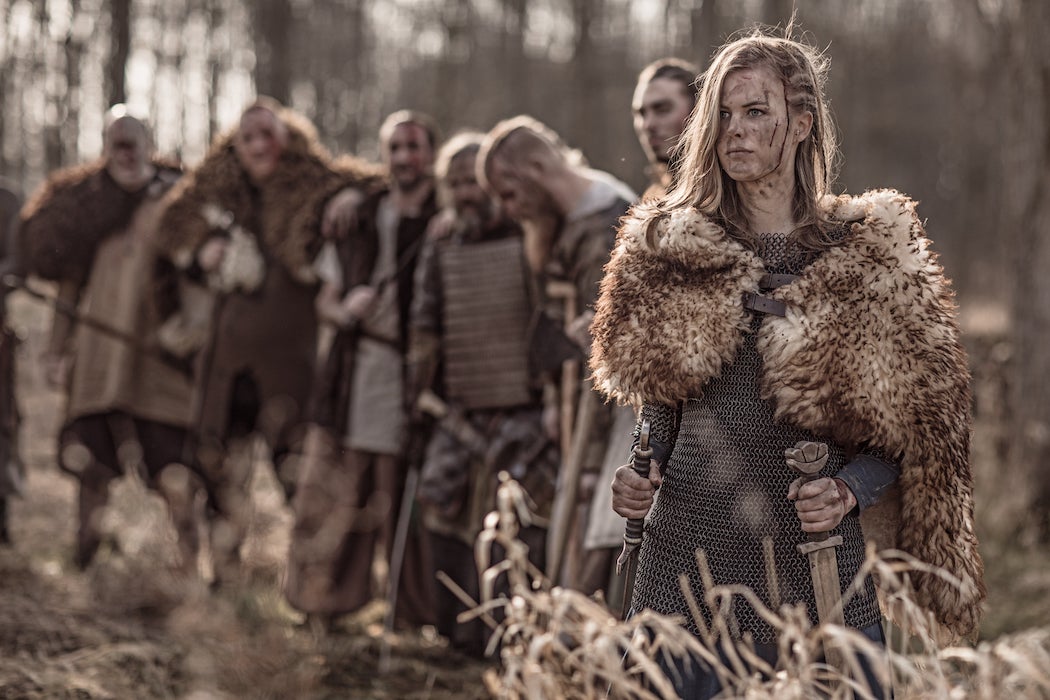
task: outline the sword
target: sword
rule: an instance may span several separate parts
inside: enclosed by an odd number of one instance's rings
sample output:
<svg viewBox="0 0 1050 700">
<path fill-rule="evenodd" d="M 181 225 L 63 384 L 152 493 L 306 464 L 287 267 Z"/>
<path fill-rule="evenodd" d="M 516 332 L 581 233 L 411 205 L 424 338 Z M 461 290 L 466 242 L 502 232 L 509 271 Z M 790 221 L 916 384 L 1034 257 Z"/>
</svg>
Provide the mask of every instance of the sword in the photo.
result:
<svg viewBox="0 0 1050 700">
<path fill-rule="evenodd" d="M 630 610 L 639 549 L 643 539 L 644 518 L 628 519 L 625 529 L 623 549 L 617 560 L 617 575 L 625 574 L 624 596 L 621 619 L 625 619 Z M 642 419 L 638 444 L 634 447 L 632 468 L 639 476 L 648 479 L 650 470 L 650 463 L 653 451 L 649 444 L 651 425 L 649 419 Z"/>
<path fill-rule="evenodd" d="M 840 535 L 830 536 L 829 532 L 809 533 L 807 542 L 797 545 L 798 552 L 808 556 L 819 622 L 823 625 L 830 624 L 844 626 L 841 589 L 835 548 L 844 542 Z M 823 443 L 800 441 L 793 447 L 785 450 L 784 454 L 787 465 L 803 476 L 803 484 L 815 480 L 828 459 L 828 446 Z M 830 665 L 843 673 L 847 671 L 843 656 L 839 649 L 824 643 L 825 659 Z"/>
</svg>

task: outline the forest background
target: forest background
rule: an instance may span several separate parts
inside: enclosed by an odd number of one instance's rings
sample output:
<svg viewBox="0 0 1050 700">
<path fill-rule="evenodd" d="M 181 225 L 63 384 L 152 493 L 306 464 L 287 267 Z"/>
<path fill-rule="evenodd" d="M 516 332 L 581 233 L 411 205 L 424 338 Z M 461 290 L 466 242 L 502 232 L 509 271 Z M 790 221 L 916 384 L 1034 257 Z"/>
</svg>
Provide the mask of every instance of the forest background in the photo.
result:
<svg viewBox="0 0 1050 700">
<path fill-rule="evenodd" d="M 230 127 L 254 93 L 269 94 L 312 118 L 329 150 L 377 158 L 377 128 L 386 113 L 407 106 L 431 113 L 448 134 L 462 128 L 486 129 L 502 118 L 526 112 L 549 124 L 596 166 L 643 190 L 645 161 L 631 126 L 630 101 L 637 73 L 649 60 L 673 54 L 702 65 L 726 35 L 756 22 L 785 25 L 793 10 L 808 41 L 825 50 L 833 62 L 829 88 L 844 153 L 839 190 L 895 187 L 918 199 L 934 245 L 956 286 L 974 371 L 978 521 L 992 576 L 1015 584 L 993 594 L 988 633 L 1014 629 L 1024 623 L 1049 624 L 1050 422 L 1050 165 L 1050 3 L 1036 0 L 530 0 L 0 0 L 0 175 L 28 193 L 52 170 L 97 156 L 104 110 L 119 101 L 151 117 L 160 151 L 194 166 L 216 134 Z M 996 613 L 996 599 L 1015 601 L 1016 611 Z M 1017 586 L 1027 581 L 1035 588 L 1017 599 Z"/>
</svg>

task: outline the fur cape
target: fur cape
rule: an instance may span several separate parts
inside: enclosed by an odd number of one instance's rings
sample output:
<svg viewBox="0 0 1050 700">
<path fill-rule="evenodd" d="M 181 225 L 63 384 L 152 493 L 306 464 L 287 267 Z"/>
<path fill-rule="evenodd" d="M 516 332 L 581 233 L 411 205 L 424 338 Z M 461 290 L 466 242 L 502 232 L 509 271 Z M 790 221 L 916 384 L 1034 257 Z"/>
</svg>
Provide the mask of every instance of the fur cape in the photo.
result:
<svg viewBox="0 0 1050 700">
<path fill-rule="evenodd" d="M 258 190 L 258 198 L 234 151 L 235 127 L 216 139 L 202 163 L 170 193 L 167 209 L 161 221 L 163 251 L 180 267 L 190 267 L 198 248 L 214 231 L 204 211 L 213 206 L 232 213 L 234 221 L 255 235 L 263 248 L 301 282 L 312 282 L 311 262 L 321 246 L 320 227 L 324 204 L 341 189 L 351 186 L 370 187 L 380 179 L 380 168 L 348 155 L 334 161 L 320 143 L 313 125 L 304 117 L 289 109 L 281 109 L 277 115 L 287 127 L 289 140 L 276 171 Z"/>
<path fill-rule="evenodd" d="M 170 162 L 157 159 L 153 161 L 159 176 L 139 192 L 129 192 L 119 187 L 106 171 L 104 161 L 100 159 L 89 163 L 56 171 L 40 186 L 22 209 L 19 228 L 19 251 L 28 272 L 49 280 L 67 280 L 83 283 L 89 274 L 97 247 L 107 236 L 125 230 L 138 206 L 144 199 L 161 196 L 181 174 L 181 168 Z"/>
<path fill-rule="evenodd" d="M 850 222 L 851 233 L 808 266 L 797 281 L 767 293 L 787 305 L 786 317 L 764 316 L 756 341 L 763 360 L 762 396 L 774 403 L 776 418 L 835 441 L 849 450 L 880 448 L 900 463 L 899 488 L 865 513 L 865 535 L 883 546 L 892 545 L 955 576 L 959 586 L 928 574 L 912 574 L 916 599 L 950 637 L 974 634 L 986 593 L 973 522 L 972 476 L 969 462 L 970 396 L 967 357 L 960 343 L 953 292 L 933 254 L 912 200 L 890 189 L 857 196 L 828 197 L 823 204 L 833 219 Z M 591 364 L 597 388 L 622 402 L 671 404 L 702 394 L 704 385 L 734 359 L 752 315 L 741 304 L 744 292 L 756 292 L 764 269 L 761 260 L 705 216 L 691 209 L 678 211 L 657 222 L 651 244 L 646 241 L 646 222 L 636 212 L 626 218 L 604 278 L 594 320 Z M 879 513 L 890 534 L 871 532 Z"/>
</svg>

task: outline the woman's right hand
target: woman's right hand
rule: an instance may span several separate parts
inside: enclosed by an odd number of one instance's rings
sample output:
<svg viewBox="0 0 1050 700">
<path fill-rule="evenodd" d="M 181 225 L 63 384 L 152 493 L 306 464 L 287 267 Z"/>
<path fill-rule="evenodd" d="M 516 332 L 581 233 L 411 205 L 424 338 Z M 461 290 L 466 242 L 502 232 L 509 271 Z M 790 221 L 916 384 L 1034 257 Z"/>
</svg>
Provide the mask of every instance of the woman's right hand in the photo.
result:
<svg viewBox="0 0 1050 700">
<path fill-rule="evenodd" d="M 630 519 L 642 519 L 647 515 L 652 505 L 655 492 L 662 482 L 659 464 L 654 460 L 650 460 L 649 478 L 645 478 L 636 473 L 630 464 L 621 466 L 616 470 L 612 484 L 612 505 L 614 512 L 623 517 Z"/>
</svg>

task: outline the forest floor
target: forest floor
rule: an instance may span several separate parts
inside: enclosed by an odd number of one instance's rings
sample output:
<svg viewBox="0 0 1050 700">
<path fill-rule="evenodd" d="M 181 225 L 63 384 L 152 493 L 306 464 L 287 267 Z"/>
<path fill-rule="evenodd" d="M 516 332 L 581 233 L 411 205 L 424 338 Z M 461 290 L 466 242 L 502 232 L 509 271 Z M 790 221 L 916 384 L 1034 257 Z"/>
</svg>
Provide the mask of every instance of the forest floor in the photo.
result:
<svg viewBox="0 0 1050 700">
<path fill-rule="evenodd" d="M 27 469 L 26 493 L 10 502 L 11 545 L 0 545 L 0 700 L 141 700 L 175 698 L 188 700 L 271 699 L 487 699 L 481 675 L 493 666 L 455 653 L 435 633 L 384 633 L 384 603 L 377 601 L 358 613 L 340 620 L 335 630 L 323 636 L 314 634 L 280 594 L 291 516 L 268 463 L 256 465 L 252 487 L 254 511 L 243 555 L 242 581 L 213 592 L 200 580 L 188 581 L 177 573 L 175 537 L 160 499 L 131 476 L 114 482 L 103 525 L 107 539 L 92 565 L 84 572 L 73 566 L 76 482 L 57 468 L 54 435 L 63 411 L 61 395 L 46 385 L 39 362 L 49 319 L 33 301 L 15 295 L 9 302 L 12 324 L 23 338 L 18 357 L 18 397 L 23 416 L 21 450 Z"/>
<path fill-rule="evenodd" d="M 72 565 L 75 483 L 55 466 L 53 434 L 61 413 L 61 398 L 44 384 L 37 364 L 47 319 L 16 299 L 16 325 L 25 339 L 20 355 L 20 402 L 24 415 L 22 451 L 28 466 L 27 493 L 12 502 L 10 546 L 0 546 L 0 698 L 77 700 L 177 698 L 181 700 L 280 699 L 469 699 L 490 697 L 482 678 L 495 667 L 459 656 L 434 634 L 384 634 L 381 602 L 343 620 L 331 635 L 315 636 L 280 594 L 291 517 L 268 465 L 259 465 L 252 485 L 255 508 L 240 584 L 213 593 L 200 581 L 188 582 L 174 574 L 175 543 L 160 500 L 131 477 L 115 482 L 106 518 L 107 542 L 95 563 L 82 573 Z M 1050 548 L 1016 536 L 1024 516 L 1016 511 L 1023 489 L 1016 475 L 1005 478 L 995 457 L 1004 435 L 998 415 L 1003 383 L 996 374 L 1002 347 L 993 343 L 973 348 L 978 415 L 974 453 L 978 511 L 990 600 L 981 635 L 986 640 L 1033 627 L 1050 627 Z M 383 654 L 389 654 L 387 667 L 381 672 Z"/>
</svg>

